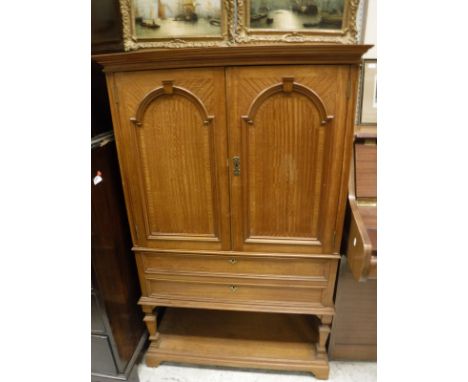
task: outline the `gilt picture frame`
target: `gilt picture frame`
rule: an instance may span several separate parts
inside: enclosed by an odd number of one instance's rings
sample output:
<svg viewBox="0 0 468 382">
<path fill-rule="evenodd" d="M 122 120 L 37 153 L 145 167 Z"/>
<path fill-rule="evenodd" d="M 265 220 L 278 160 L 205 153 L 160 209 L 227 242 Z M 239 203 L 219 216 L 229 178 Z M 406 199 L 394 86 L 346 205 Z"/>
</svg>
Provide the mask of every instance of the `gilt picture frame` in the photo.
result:
<svg viewBox="0 0 468 382">
<path fill-rule="evenodd" d="M 377 59 L 363 59 L 360 79 L 359 94 L 358 124 L 365 126 L 376 126 L 377 122 Z"/>
<path fill-rule="evenodd" d="M 185 0 L 119 0 L 122 18 L 124 49 L 128 51 L 143 48 L 177 48 L 227 46 L 231 43 L 234 27 L 234 17 L 233 12 L 235 0 L 201 0 L 197 1 Z"/>
<path fill-rule="evenodd" d="M 359 0 L 237 0 L 237 20 L 236 31 L 234 39 L 236 43 L 245 44 L 288 43 L 332 43 L 353 44 L 357 43 L 357 32 L 356 22 Z"/>
</svg>

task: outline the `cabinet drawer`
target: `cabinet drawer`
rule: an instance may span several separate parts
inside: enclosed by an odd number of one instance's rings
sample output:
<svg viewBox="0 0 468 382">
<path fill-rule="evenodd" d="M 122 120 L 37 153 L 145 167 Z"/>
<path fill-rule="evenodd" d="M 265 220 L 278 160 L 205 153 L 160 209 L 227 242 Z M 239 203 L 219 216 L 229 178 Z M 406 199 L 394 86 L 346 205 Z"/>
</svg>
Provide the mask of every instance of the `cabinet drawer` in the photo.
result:
<svg viewBox="0 0 468 382">
<path fill-rule="evenodd" d="M 178 273 L 184 272 L 189 273 L 210 274 L 208 275 L 220 274 L 255 275 L 262 276 L 285 277 L 289 276 L 294 277 L 309 278 L 324 281 L 328 279 L 329 271 L 329 259 L 316 259 L 304 258 L 258 256 L 239 254 L 220 255 L 204 254 L 195 254 L 149 253 L 141 253 L 142 257 L 142 264 L 145 274 L 173 272 Z"/>
<path fill-rule="evenodd" d="M 171 299 L 183 299 L 203 301 L 222 301 L 237 302 L 242 301 L 259 302 L 264 301 L 289 303 L 293 302 L 310 303 L 318 303 L 322 302 L 322 292 L 327 287 L 325 283 L 314 283 L 298 282 L 296 283 L 271 280 L 267 280 L 260 282 L 254 280 L 238 279 L 230 277 L 223 278 L 197 277 L 188 277 L 183 279 L 178 277 L 169 276 L 147 278 L 146 281 L 149 297 Z"/>
</svg>

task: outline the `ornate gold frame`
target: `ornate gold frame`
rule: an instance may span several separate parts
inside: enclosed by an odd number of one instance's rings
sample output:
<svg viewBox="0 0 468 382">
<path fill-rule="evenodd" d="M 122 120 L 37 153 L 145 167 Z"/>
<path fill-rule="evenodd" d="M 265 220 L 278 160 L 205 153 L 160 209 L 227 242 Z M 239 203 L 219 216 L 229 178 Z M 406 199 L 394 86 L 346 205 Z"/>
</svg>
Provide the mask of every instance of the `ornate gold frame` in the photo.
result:
<svg viewBox="0 0 468 382">
<path fill-rule="evenodd" d="M 132 0 L 119 0 L 122 17 L 124 50 L 126 51 L 135 50 L 141 48 L 172 48 L 195 47 L 229 46 L 232 40 L 234 33 L 234 0 L 221 0 L 222 7 L 221 8 L 221 36 L 202 36 L 178 38 L 145 39 L 137 38 L 135 31 L 134 13 Z"/>
<path fill-rule="evenodd" d="M 237 18 L 236 33 L 233 40 L 237 43 L 243 44 L 262 43 L 260 44 L 270 43 L 309 43 L 313 42 L 320 43 L 332 43 L 353 44 L 357 43 L 357 29 L 356 22 L 359 0 L 345 0 L 345 7 L 342 28 L 338 30 L 320 29 L 312 29 L 292 31 L 250 28 L 248 26 L 248 21 L 250 17 L 250 4 L 249 0 L 237 0 Z"/>
<path fill-rule="evenodd" d="M 361 70 L 359 83 L 358 94 L 358 101 L 357 124 L 361 126 L 377 126 L 377 120 L 374 122 L 367 122 L 363 121 L 363 111 L 365 100 L 364 101 L 365 86 L 366 76 L 366 64 L 371 64 L 373 63 L 377 65 L 377 59 L 363 59 L 361 66 Z M 376 70 L 376 76 L 377 74 L 377 67 Z"/>
</svg>

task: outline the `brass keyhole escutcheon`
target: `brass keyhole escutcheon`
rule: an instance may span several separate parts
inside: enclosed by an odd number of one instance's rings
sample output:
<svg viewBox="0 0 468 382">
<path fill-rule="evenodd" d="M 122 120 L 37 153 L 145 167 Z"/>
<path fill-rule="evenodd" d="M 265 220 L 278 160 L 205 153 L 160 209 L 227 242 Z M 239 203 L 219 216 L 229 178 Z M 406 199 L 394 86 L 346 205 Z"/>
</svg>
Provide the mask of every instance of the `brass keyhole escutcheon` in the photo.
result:
<svg viewBox="0 0 468 382">
<path fill-rule="evenodd" d="M 233 286 L 230 286 L 230 290 L 233 292 L 235 292 L 238 288 L 239 287 L 235 285 L 231 285 Z"/>
<path fill-rule="evenodd" d="M 233 258 L 232 257 L 229 261 L 230 264 L 236 264 L 237 262 L 237 260 Z"/>
<path fill-rule="evenodd" d="M 235 156 L 232 158 L 233 164 L 233 175 L 236 176 L 240 176 L 240 158 L 239 156 Z"/>
</svg>

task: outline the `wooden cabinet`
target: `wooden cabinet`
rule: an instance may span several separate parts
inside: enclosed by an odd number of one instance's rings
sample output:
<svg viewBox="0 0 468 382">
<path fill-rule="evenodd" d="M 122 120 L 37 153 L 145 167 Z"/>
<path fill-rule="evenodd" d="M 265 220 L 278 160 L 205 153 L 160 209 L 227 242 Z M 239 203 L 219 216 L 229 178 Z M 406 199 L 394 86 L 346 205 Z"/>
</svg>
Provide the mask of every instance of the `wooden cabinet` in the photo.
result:
<svg viewBox="0 0 468 382">
<path fill-rule="evenodd" d="M 146 357 L 147 364 L 154 365 L 167 360 L 208 364 L 312 371 L 319 378 L 328 378 L 328 362 L 325 348 L 334 311 L 333 298 L 346 198 L 346 187 L 351 147 L 356 83 L 360 58 L 367 46 L 288 46 L 279 47 L 234 47 L 226 48 L 144 51 L 96 56 L 106 72 L 125 195 L 143 295 L 140 300 L 152 343 Z M 255 337 L 263 320 L 267 326 L 281 325 L 282 340 Z M 232 344 L 250 340 L 255 341 L 242 357 Z M 208 320 L 214 324 L 197 328 L 195 323 Z M 158 307 L 168 307 L 164 314 Z"/>
<path fill-rule="evenodd" d="M 131 243 L 125 211 L 115 145 L 112 131 L 93 137 L 91 148 L 91 181 L 99 171 L 102 181 L 97 183 L 91 182 L 91 263 L 92 267 L 91 310 L 91 381 L 96 382 L 123 381 L 138 381 L 136 362 L 146 341 L 145 325 L 141 322 L 142 315 L 136 304 L 140 295 L 136 265 L 131 252 Z"/>
<path fill-rule="evenodd" d="M 348 258 L 349 267 L 354 277 L 358 281 L 365 281 L 369 278 L 374 280 L 377 276 L 377 139 L 361 139 L 357 138 L 354 145 L 349 186 L 348 234 L 345 252 Z"/>
</svg>

